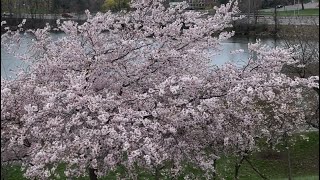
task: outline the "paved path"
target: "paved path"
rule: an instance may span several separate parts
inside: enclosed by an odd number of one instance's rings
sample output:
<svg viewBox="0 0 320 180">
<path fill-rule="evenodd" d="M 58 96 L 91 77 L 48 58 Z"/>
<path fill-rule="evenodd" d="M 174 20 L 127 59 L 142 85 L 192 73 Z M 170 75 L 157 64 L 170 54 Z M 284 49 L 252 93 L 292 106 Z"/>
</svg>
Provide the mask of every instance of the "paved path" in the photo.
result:
<svg viewBox="0 0 320 180">
<path fill-rule="evenodd" d="M 81 15 L 72 14 L 70 13 L 72 17 L 68 18 L 62 17 L 62 15 L 60 14 L 36 14 L 30 15 L 32 14 L 26 14 L 24 13 L 20 15 L 15 14 L 10 18 L 24 18 L 28 19 L 33 17 L 35 19 L 41 19 L 52 20 L 59 19 L 64 20 L 62 19 L 75 20 L 86 20 L 86 18 L 87 18 L 85 14 Z M 2 14 L 3 18 L 8 18 L 8 16 L 3 16 Z"/>
<path fill-rule="evenodd" d="M 290 16 L 286 17 L 278 17 L 277 19 L 277 23 L 281 25 L 315 25 L 319 26 L 319 16 Z M 275 24 L 274 17 L 272 16 L 262 16 L 257 19 L 257 23 L 260 24 Z"/>
<path fill-rule="evenodd" d="M 282 25 L 313 25 L 319 26 L 319 16 L 280 16 L 278 17 L 277 18 L 277 24 Z M 258 24 L 274 25 L 275 23 L 275 21 L 274 16 L 270 15 L 261 15 L 263 16 L 258 16 L 256 17 L 250 16 L 249 20 L 250 24 L 255 24 L 255 22 Z M 247 24 L 248 22 L 248 16 L 245 16 L 243 19 L 236 21 L 236 24 Z"/>
<path fill-rule="evenodd" d="M 283 8 L 279 8 L 276 10 L 281 11 L 285 11 L 296 10 L 300 10 L 302 8 L 301 4 L 294 4 L 296 5 L 292 5 L 284 6 Z M 304 6 L 305 9 L 310 9 L 319 8 L 318 5 L 320 4 L 317 2 L 311 2 L 309 3 L 305 3 Z M 274 10 L 274 8 L 270 8 L 268 9 L 263 9 L 260 11 L 267 12 L 273 12 Z M 295 0 L 297 1 L 299 0 Z"/>
</svg>

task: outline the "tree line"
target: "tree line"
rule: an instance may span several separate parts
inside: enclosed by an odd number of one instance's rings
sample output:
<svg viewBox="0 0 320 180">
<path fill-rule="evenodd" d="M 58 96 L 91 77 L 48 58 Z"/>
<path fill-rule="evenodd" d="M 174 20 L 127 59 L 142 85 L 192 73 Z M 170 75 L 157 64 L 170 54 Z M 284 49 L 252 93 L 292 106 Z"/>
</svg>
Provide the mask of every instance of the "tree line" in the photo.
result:
<svg viewBox="0 0 320 180">
<path fill-rule="evenodd" d="M 1 0 L 1 13 L 7 12 L 11 14 L 16 14 L 18 15 L 23 13 L 34 14 L 52 14 L 57 13 L 55 14 L 62 13 L 76 13 L 83 14 L 87 8 L 90 12 L 95 12 L 109 10 L 116 10 L 128 7 L 128 0 L 67 0 L 69 1 L 61 0 Z"/>
</svg>

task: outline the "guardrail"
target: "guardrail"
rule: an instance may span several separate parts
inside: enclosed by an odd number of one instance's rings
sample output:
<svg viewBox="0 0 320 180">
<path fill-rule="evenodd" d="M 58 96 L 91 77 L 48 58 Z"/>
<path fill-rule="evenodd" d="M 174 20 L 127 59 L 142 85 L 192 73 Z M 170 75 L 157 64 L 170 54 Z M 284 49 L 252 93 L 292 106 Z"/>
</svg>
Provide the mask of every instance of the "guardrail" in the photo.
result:
<svg viewBox="0 0 320 180">
<path fill-rule="evenodd" d="M 63 17 L 63 15 L 59 14 L 25 14 L 15 15 L 17 14 L 11 15 L 3 15 L 2 13 L 1 18 L 17 18 L 21 19 L 25 18 L 26 19 L 36 19 L 53 20 L 59 19 L 76 20 L 86 20 L 86 15 L 72 15 L 69 17 Z"/>
<path fill-rule="evenodd" d="M 319 27 L 319 16 L 277 16 L 276 19 L 277 24 L 284 25 L 318 25 Z M 247 16 L 242 19 L 237 21 L 237 23 L 242 23 L 242 24 L 246 23 L 255 24 L 265 24 L 270 25 L 275 24 L 275 18 L 274 16 L 266 15 L 268 16 L 262 15 L 258 15 L 256 16 Z"/>
<path fill-rule="evenodd" d="M 83 21 L 87 19 L 86 15 L 79 15 L 71 14 L 72 17 L 64 17 L 60 14 L 22 14 L 18 15 L 3 16 L 0 18 L 18 18 L 33 19 L 50 20 L 54 20 L 58 19 L 65 20 Z M 319 16 L 278 16 L 277 19 L 277 23 L 281 25 L 319 25 Z M 260 24 L 275 24 L 274 16 L 272 15 L 258 15 L 260 14 L 255 15 L 253 13 L 249 14 L 238 14 L 237 16 L 243 15 L 245 17 L 237 22 L 238 23 L 247 23 L 249 22 L 251 24 L 255 23 Z"/>
</svg>

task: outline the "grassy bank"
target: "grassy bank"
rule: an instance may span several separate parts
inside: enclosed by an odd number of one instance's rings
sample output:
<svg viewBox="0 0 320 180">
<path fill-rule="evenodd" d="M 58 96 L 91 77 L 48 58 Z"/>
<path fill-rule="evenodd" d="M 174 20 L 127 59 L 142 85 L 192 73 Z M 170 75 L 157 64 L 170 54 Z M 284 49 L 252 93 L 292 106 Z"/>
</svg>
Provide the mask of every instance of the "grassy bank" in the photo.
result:
<svg viewBox="0 0 320 180">
<path fill-rule="evenodd" d="M 290 139 L 290 148 L 289 148 L 292 171 L 293 180 L 319 180 L 319 131 L 316 132 L 310 132 L 296 135 Z M 280 144 L 277 151 L 265 148 L 260 152 L 254 153 L 250 158 L 251 163 L 264 175 L 269 179 L 274 180 L 281 180 L 288 179 L 288 159 L 286 147 Z M 232 180 L 234 176 L 234 166 L 236 161 L 236 157 L 222 157 L 217 163 L 218 180 L 224 178 L 227 180 Z M 13 166 L 11 167 L 3 167 L 1 175 L 5 180 L 26 180 L 22 175 L 19 166 Z M 260 180 L 261 178 L 251 167 L 247 162 L 244 162 L 240 168 L 240 180 Z M 186 165 L 184 172 L 184 175 L 193 175 L 190 179 L 202 179 L 203 172 L 191 165 Z M 121 179 L 125 179 L 126 173 L 125 169 L 123 167 L 119 167 L 117 172 L 112 172 L 107 176 L 100 180 L 116 180 L 116 173 L 120 174 Z M 138 179 L 154 180 L 151 172 L 145 171 L 141 169 L 137 169 Z M 61 165 L 58 171 L 61 176 L 61 179 L 66 179 L 63 173 L 64 167 Z M 77 178 L 77 180 L 88 180 L 87 176 L 82 178 Z M 161 179 L 172 179 L 168 176 L 162 176 Z M 176 179 L 183 180 L 185 176 L 181 176 Z M 261 146 L 264 147 L 263 143 Z"/>
<path fill-rule="evenodd" d="M 304 178 L 307 179 L 313 177 L 317 177 L 319 180 L 319 172 L 318 174 L 319 166 L 319 132 L 310 132 L 304 134 L 304 136 L 297 135 L 291 138 L 291 141 L 295 141 L 295 144 L 291 143 L 289 150 L 292 169 L 292 176 L 302 179 Z M 288 179 L 288 160 L 287 151 L 284 146 L 280 146 L 279 149 L 280 152 L 274 150 L 266 149 L 261 152 L 255 153 L 250 158 L 253 165 L 263 174 L 270 179 L 279 179 L 283 178 Z M 221 172 L 222 176 L 229 180 L 233 179 L 232 177 L 234 169 L 235 159 L 230 158 L 226 158 L 221 160 L 221 164 L 218 168 Z M 247 180 L 258 180 L 262 178 L 251 168 L 249 164 L 245 162 L 240 169 L 240 179 Z"/>
</svg>

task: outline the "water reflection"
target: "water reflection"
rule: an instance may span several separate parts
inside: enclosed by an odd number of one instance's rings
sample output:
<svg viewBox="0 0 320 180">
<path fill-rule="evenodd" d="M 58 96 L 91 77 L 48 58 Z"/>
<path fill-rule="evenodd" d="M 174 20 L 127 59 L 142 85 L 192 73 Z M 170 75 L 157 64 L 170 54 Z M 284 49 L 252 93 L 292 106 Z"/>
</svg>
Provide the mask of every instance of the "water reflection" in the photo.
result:
<svg viewBox="0 0 320 180">
<path fill-rule="evenodd" d="M 27 54 L 28 45 L 31 41 L 31 38 L 23 38 L 20 40 L 21 44 L 20 47 L 16 54 L 13 54 L 9 53 L 1 44 L 1 77 L 7 79 L 11 79 L 11 77 L 14 77 L 16 71 L 21 68 L 25 68 L 26 66 L 26 65 L 23 61 L 19 60 L 21 59 L 17 56 Z"/>
<path fill-rule="evenodd" d="M 248 43 L 255 43 L 257 39 L 253 37 L 247 37 L 235 36 L 237 37 L 233 37 L 222 43 L 221 51 L 216 55 L 211 57 L 213 64 L 220 66 L 226 63 L 227 62 L 231 62 L 236 64 L 240 66 L 246 63 L 246 62 L 249 57 L 248 47 Z M 272 38 L 265 38 L 260 41 L 264 44 L 266 44 L 271 47 L 276 47 L 279 42 L 278 43 L 279 40 Z M 241 49 L 244 51 L 241 53 L 230 53 L 232 52 Z"/>
<path fill-rule="evenodd" d="M 238 64 L 236 65 L 241 65 L 245 63 L 249 56 L 248 51 L 248 42 L 253 43 L 257 40 L 255 38 L 239 37 L 232 37 L 232 38 L 222 43 L 221 46 L 220 51 L 215 53 L 215 55 L 211 57 L 212 63 L 219 66 L 228 62 L 232 62 Z M 14 75 L 16 70 L 20 67 L 24 65 L 23 62 L 13 55 L 7 53 L 5 49 L 1 46 L 1 77 L 11 79 Z M 27 37 L 22 39 L 22 48 L 18 52 L 22 54 L 27 53 L 27 44 L 31 42 L 31 37 Z M 265 38 L 261 39 L 262 43 L 268 44 L 270 46 L 275 47 L 278 42 L 273 38 Z M 63 36 L 63 34 L 57 33 L 53 33 L 52 36 L 55 39 Z M 243 53 L 231 54 L 230 52 L 234 51 L 239 49 L 243 49 L 244 51 Z"/>
<path fill-rule="evenodd" d="M 23 36 L 20 41 L 21 43 L 20 47 L 17 52 L 16 54 L 7 53 L 9 52 L 2 46 L 1 47 L 1 77 L 7 79 L 11 79 L 15 77 L 15 75 L 19 69 L 26 69 L 27 67 L 26 63 L 20 60 L 19 55 L 24 55 L 28 54 L 28 47 L 31 42 L 33 37 L 29 35 Z M 55 41 L 57 39 L 64 36 L 63 35 L 62 33 L 52 33 L 51 36 Z"/>
</svg>

